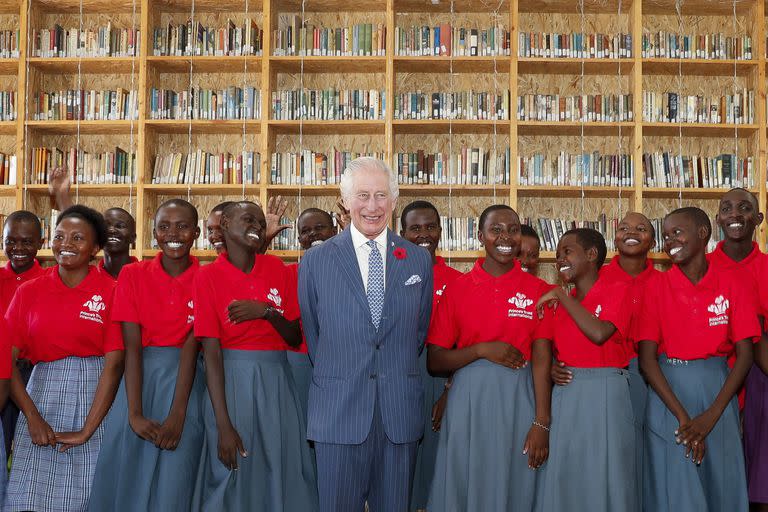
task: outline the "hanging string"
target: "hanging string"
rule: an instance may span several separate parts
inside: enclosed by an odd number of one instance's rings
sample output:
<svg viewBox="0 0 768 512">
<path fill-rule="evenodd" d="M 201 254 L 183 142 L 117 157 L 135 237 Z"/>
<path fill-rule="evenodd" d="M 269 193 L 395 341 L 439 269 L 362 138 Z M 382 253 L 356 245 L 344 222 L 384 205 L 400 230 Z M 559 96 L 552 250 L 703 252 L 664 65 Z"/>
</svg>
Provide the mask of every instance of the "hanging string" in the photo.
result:
<svg viewBox="0 0 768 512">
<path fill-rule="evenodd" d="M 622 187 L 623 183 L 622 174 L 624 160 L 622 150 L 623 152 L 622 127 L 623 119 L 619 114 L 618 108 L 616 114 L 618 117 L 618 143 L 617 160 L 619 172 L 618 180 L 618 186 L 617 209 L 618 216 L 617 220 L 621 221 L 623 212 L 622 195 Z M 623 90 L 622 69 L 622 58 L 620 54 L 617 54 L 618 59 L 617 74 L 619 97 L 620 106 L 623 102 L 621 91 Z M 620 21 L 622 17 L 622 0 L 618 1 L 618 17 Z M 630 165 L 629 173 L 632 173 L 632 166 Z M 623 24 L 621 24 L 621 30 L 623 30 Z M 620 52 L 619 48 L 615 49 Z"/>
<path fill-rule="evenodd" d="M 81 46 L 81 42 L 83 30 L 83 0 L 79 1 L 79 28 L 78 39 L 76 43 L 76 50 L 78 59 L 77 66 L 77 90 L 78 98 L 77 105 L 78 111 L 76 117 L 76 125 L 77 129 L 76 140 L 75 165 L 73 171 L 73 176 L 75 184 L 75 203 L 79 203 L 79 191 L 80 179 L 78 179 L 78 170 L 82 164 L 82 160 L 80 157 L 81 131 L 81 118 L 84 111 L 82 88 L 82 70 L 81 72 L 82 57 L 84 50 L 84 46 Z"/>
<path fill-rule="evenodd" d="M 245 96 L 247 88 L 248 57 L 252 52 L 251 48 L 246 49 L 244 43 L 246 39 L 251 39 L 245 36 L 250 33 L 249 16 L 249 1 L 245 0 L 244 32 L 241 36 L 241 40 L 240 53 L 243 60 L 243 73 L 241 97 L 241 109 L 240 113 L 242 120 L 242 134 L 241 138 L 242 142 L 240 170 L 241 180 L 241 198 L 244 202 L 246 198 L 246 165 L 247 159 L 246 154 L 247 122 Z M 250 100 L 256 108 L 256 99 L 250 96 Z M 254 177 L 257 170 L 252 169 Z"/>
<path fill-rule="evenodd" d="M 497 135 L 497 123 L 500 112 L 497 107 L 493 117 L 493 149 L 492 153 L 494 160 L 493 165 L 496 173 L 499 173 L 498 165 L 499 161 Z M 501 98 L 499 91 L 498 78 L 498 71 L 497 62 L 499 49 L 497 46 L 496 53 L 493 57 L 493 74 L 495 101 L 498 102 Z M 499 12 L 504 0 L 500 0 L 493 11 L 494 33 L 498 37 L 500 25 L 499 20 Z M 492 181 L 493 197 L 493 203 L 495 204 L 497 200 L 497 192 L 496 188 L 497 182 L 497 176 L 496 174 L 491 178 L 490 176 L 486 177 Z M 500 104 L 503 105 L 503 99 Z"/>
<path fill-rule="evenodd" d="M 299 99 L 301 111 L 299 117 L 299 153 L 298 160 L 301 167 L 298 191 L 297 215 L 294 221 L 294 232 L 298 235 L 298 225 L 297 227 L 298 218 L 302 211 L 302 199 L 303 183 L 305 178 L 304 173 L 305 166 L 302 162 L 303 154 L 303 124 L 305 113 L 307 112 L 304 97 L 304 64 L 307 47 L 307 34 L 305 28 L 305 6 L 306 0 L 302 0 L 301 9 L 301 33 L 305 34 L 304 48 L 299 51 L 300 61 L 300 76 Z"/>
<path fill-rule="evenodd" d="M 449 168 L 448 189 L 448 220 L 445 224 L 449 232 L 447 254 L 447 261 L 449 266 L 452 261 L 453 248 L 455 241 L 451 236 L 452 228 L 456 222 L 453 218 L 453 176 L 454 172 L 452 168 L 454 160 L 453 145 L 453 131 L 452 124 L 455 108 L 456 110 L 454 88 L 454 54 L 455 50 L 451 44 L 451 51 L 449 57 L 449 88 L 450 92 L 448 105 L 449 109 L 447 113 L 448 121 Z M 450 20 L 452 31 L 456 31 L 455 24 L 455 9 L 454 0 L 451 0 L 450 7 Z M 456 175 L 457 184 L 460 170 L 457 164 Z M 458 157 L 455 162 L 458 164 Z"/>
<path fill-rule="evenodd" d="M 22 199 L 22 208 L 27 210 L 28 195 L 29 171 L 28 164 L 30 153 L 28 149 L 29 141 L 29 129 L 28 125 L 29 113 L 29 108 L 30 68 L 29 52 L 31 37 L 30 39 L 31 25 L 31 6 L 32 2 L 27 1 L 27 23 L 26 32 L 27 36 L 25 56 L 25 67 L 26 71 L 25 75 L 24 116 L 24 138 L 23 157 L 24 165 L 22 181 L 23 190 Z"/>
<path fill-rule="evenodd" d="M 194 109 L 197 105 L 193 97 L 194 92 L 193 83 L 193 61 L 196 51 L 196 45 L 197 41 L 194 18 L 195 10 L 195 0 L 191 0 L 190 19 L 191 33 L 189 34 L 188 43 L 190 49 L 188 91 L 187 106 L 189 110 L 188 113 L 188 162 L 191 161 L 192 147 L 192 120 L 194 113 Z M 191 203 L 191 183 L 194 178 L 194 174 L 187 181 L 187 201 Z M 196 169 L 191 169 L 191 172 L 194 173 Z"/>
<path fill-rule="evenodd" d="M 737 170 L 737 176 L 740 171 L 738 135 L 739 124 L 738 119 L 734 118 L 734 143 L 735 167 Z M 733 59 L 733 94 L 734 106 L 737 96 L 737 64 L 735 52 L 734 52 Z M 737 26 L 736 0 L 734 0 L 732 6 L 733 12 L 732 23 L 734 46 L 734 50 L 736 46 Z M 739 112 L 741 116 L 742 122 L 746 122 L 745 112 L 743 107 L 746 106 L 747 100 L 746 96 L 742 97 L 743 104 L 739 106 Z M 744 188 L 750 188 L 747 182 L 743 183 Z M 731 186 L 735 185 L 731 180 Z"/>
<path fill-rule="evenodd" d="M 678 78 L 677 76 L 678 86 L 677 94 L 678 96 L 677 107 L 678 143 L 678 163 L 682 164 L 682 127 L 681 104 L 680 99 L 682 91 L 682 54 L 678 48 Z M 681 0 L 676 0 L 675 6 L 678 19 L 678 32 L 682 37 L 683 31 L 683 20 L 681 12 Z M 678 171 L 678 208 L 682 208 L 683 198 L 683 190 L 682 175 Z"/>
<path fill-rule="evenodd" d="M 136 157 L 134 133 L 135 121 L 138 111 L 138 93 L 135 86 L 135 65 L 137 56 L 136 19 L 136 0 L 132 1 L 132 26 L 134 46 L 133 47 L 133 53 L 131 61 L 131 81 L 130 92 L 133 96 L 134 102 L 128 101 L 130 125 L 130 145 L 129 154 L 131 157 L 132 167 L 127 170 L 131 174 L 128 176 L 129 192 L 129 198 L 128 209 L 130 214 L 133 215 L 133 192 L 134 178 L 135 174 L 133 170 L 136 165 Z"/>
<path fill-rule="evenodd" d="M 580 185 L 580 199 L 581 221 L 583 226 L 585 218 L 585 196 L 584 173 L 584 156 L 585 146 L 584 142 L 585 114 L 587 106 L 584 101 L 585 62 L 585 57 L 582 46 L 580 49 L 580 85 L 581 91 L 579 119 L 580 117 L 580 145 L 581 149 L 580 156 L 580 175 L 579 179 Z M 582 38 L 585 32 L 584 0 L 579 0 L 580 21 Z"/>
</svg>

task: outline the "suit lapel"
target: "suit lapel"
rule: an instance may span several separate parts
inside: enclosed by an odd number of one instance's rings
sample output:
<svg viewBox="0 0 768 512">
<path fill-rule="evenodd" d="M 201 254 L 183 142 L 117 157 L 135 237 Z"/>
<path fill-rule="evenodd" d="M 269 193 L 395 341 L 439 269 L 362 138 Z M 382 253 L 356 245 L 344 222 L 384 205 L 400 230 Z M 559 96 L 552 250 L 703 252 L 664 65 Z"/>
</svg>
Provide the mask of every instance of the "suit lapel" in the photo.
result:
<svg viewBox="0 0 768 512">
<path fill-rule="evenodd" d="M 349 284 L 353 294 L 367 312 L 370 322 L 370 310 L 364 288 L 355 250 L 349 228 L 346 228 L 341 234 L 333 238 L 337 249 L 337 254 L 341 269 L 341 273 Z"/>
<path fill-rule="evenodd" d="M 386 311 L 390 310 L 388 306 L 401 283 L 405 282 L 407 270 L 407 265 L 405 259 L 401 260 L 394 257 L 394 250 L 400 246 L 400 245 L 392 232 L 388 230 L 386 253 L 386 275 L 385 279 L 386 283 L 385 290 L 384 311 L 386 316 Z"/>
</svg>

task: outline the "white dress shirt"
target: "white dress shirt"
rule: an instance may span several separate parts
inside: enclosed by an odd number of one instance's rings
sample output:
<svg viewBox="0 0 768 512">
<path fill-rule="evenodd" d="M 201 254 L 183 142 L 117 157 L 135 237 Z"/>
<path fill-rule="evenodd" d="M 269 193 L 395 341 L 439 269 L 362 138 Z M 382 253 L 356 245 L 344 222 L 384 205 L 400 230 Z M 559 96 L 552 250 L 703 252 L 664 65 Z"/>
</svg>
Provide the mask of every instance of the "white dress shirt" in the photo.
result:
<svg viewBox="0 0 768 512">
<path fill-rule="evenodd" d="M 369 269 L 369 259 L 371 248 L 368 244 L 369 239 L 364 235 L 355 227 L 354 223 L 350 223 L 351 236 L 363 282 L 364 288 L 367 294 L 367 290 Z M 374 239 L 381 255 L 383 264 L 384 280 L 386 277 L 386 259 L 387 230 L 386 228 Z"/>
</svg>

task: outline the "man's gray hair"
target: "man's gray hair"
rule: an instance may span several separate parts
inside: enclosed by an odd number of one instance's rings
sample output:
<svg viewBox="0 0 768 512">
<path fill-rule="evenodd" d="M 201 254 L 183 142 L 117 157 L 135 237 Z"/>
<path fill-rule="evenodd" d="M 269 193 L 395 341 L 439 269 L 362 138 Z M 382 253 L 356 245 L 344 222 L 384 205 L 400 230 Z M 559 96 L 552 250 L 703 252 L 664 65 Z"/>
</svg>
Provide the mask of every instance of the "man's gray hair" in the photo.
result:
<svg viewBox="0 0 768 512">
<path fill-rule="evenodd" d="M 353 183 L 354 175 L 364 169 L 375 169 L 387 174 L 389 183 L 390 194 L 394 202 L 399 198 L 399 189 L 397 176 L 385 162 L 374 157 L 364 156 L 355 159 L 350 162 L 345 169 L 340 182 L 340 189 L 342 198 L 350 198 L 353 194 Z"/>
</svg>

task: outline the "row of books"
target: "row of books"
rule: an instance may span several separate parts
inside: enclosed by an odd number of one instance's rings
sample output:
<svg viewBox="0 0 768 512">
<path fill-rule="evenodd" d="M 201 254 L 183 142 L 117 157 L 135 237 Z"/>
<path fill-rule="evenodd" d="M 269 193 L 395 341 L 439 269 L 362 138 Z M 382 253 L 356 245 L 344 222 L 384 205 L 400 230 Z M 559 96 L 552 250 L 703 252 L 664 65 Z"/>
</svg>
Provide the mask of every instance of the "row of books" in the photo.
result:
<svg viewBox="0 0 768 512">
<path fill-rule="evenodd" d="M 0 30 L 0 58 L 19 58 L 19 29 L 15 30 Z"/>
<path fill-rule="evenodd" d="M 384 154 L 379 152 L 369 153 L 360 153 L 348 151 L 340 151 L 334 147 L 327 153 L 316 152 L 303 149 L 301 153 L 291 152 L 271 154 L 270 179 L 270 184 L 297 185 L 328 185 L 340 183 L 341 176 L 349 162 L 361 156 L 372 156 L 380 159 L 384 158 Z"/>
<path fill-rule="evenodd" d="M 0 91 L 0 121 L 12 121 L 16 120 L 17 116 L 16 93 L 15 91 Z"/>
<path fill-rule="evenodd" d="M 199 21 L 188 20 L 184 23 L 177 24 L 171 23 L 163 27 L 155 28 L 153 32 L 153 56 L 220 56 L 263 55 L 263 31 L 252 18 L 245 18 L 243 23 L 238 25 L 229 18 L 225 27 L 206 26 Z"/>
<path fill-rule="evenodd" d="M 656 218 L 652 219 L 649 219 L 655 231 L 655 243 L 656 241 L 653 251 L 664 252 L 663 218 Z M 717 224 L 714 218 L 711 219 L 712 231 L 711 236 L 708 242 L 706 252 L 713 252 L 719 242 L 724 239 L 724 234 L 722 229 Z"/>
<path fill-rule="evenodd" d="M 597 59 L 606 58 L 615 59 L 632 57 L 632 34 L 567 33 L 521 32 L 519 36 L 518 56 L 523 57 L 554 58 L 568 58 Z"/>
<path fill-rule="evenodd" d="M 540 237 L 540 249 L 543 251 L 556 251 L 560 239 L 564 233 L 571 229 L 582 228 L 589 228 L 597 230 L 604 236 L 608 251 L 614 251 L 616 250 L 614 241 L 618 224 L 618 219 L 609 219 L 605 213 L 599 215 L 596 220 L 583 220 L 579 221 L 560 218 L 556 218 L 542 217 L 537 219 L 527 218 L 522 219 L 522 223 L 532 226 Z"/>
<path fill-rule="evenodd" d="M 361 23 L 349 26 L 331 28 L 311 25 L 306 23 L 302 26 L 300 16 L 294 16 L 291 24 L 287 27 L 273 31 L 274 47 L 273 54 L 277 56 L 384 56 L 386 47 L 386 26 L 381 24 Z"/>
<path fill-rule="evenodd" d="M 704 157 L 696 155 L 686 156 L 671 152 L 655 152 L 643 154 L 643 167 L 644 185 L 650 187 L 695 188 L 729 188 L 733 187 L 750 188 L 755 186 L 753 157 L 743 157 L 739 158 L 734 154 L 722 154 L 715 157 Z"/>
<path fill-rule="evenodd" d="M 416 152 L 400 153 L 395 155 L 394 167 L 398 175 L 399 184 L 468 185 L 483 185 L 506 184 L 510 182 L 510 147 L 500 150 L 461 146 L 458 151 L 452 154 L 448 152 L 428 153 L 422 150 Z"/>
<path fill-rule="evenodd" d="M 507 89 L 498 93 L 470 90 L 456 92 L 424 92 L 420 91 L 395 94 L 394 99 L 394 119 L 402 120 L 437 119 L 497 120 L 509 120 L 510 93 Z"/>
<path fill-rule="evenodd" d="M 41 225 L 41 238 L 43 242 L 42 249 L 51 249 L 51 244 L 58 216 L 60 212 L 53 208 L 47 217 L 38 217 Z"/>
<path fill-rule="evenodd" d="M 517 114 L 517 119 L 523 121 L 572 121 L 595 122 L 627 122 L 633 120 L 633 94 L 620 95 L 612 94 L 603 94 L 568 96 L 562 96 L 555 94 L 526 94 L 518 97 Z"/>
<path fill-rule="evenodd" d="M 261 115 L 260 89 L 252 87 L 241 88 L 234 86 L 230 86 L 225 89 L 195 89 L 179 91 L 152 88 L 150 95 L 150 119 L 202 119 L 206 120 L 225 119 L 260 119 Z"/>
<path fill-rule="evenodd" d="M 260 180 L 261 156 L 258 152 L 250 151 L 245 151 L 238 154 L 209 152 L 199 149 L 191 153 L 176 152 L 156 156 L 152 174 L 152 184 L 257 184 Z"/>
<path fill-rule="evenodd" d="M 136 158 L 135 153 L 129 153 L 116 146 L 114 151 L 100 152 L 91 152 L 75 148 L 63 149 L 56 147 L 36 147 L 31 150 L 30 184 L 47 184 L 49 171 L 57 167 L 63 167 L 69 170 L 72 183 L 91 184 L 127 184 L 136 182 Z"/>
<path fill-rule="evenodd" d="M 555 155 L 549 155 L 538 153 L 531 156 L 518 158 L 518 181 L 521 186 L 538 185 L 561 186 L 632 186 L 634 173 L 633 161 L 631 155 L 625 154 L 602 154 L 597 151 L 591 153 L 573 154 L 562 151 Z"/>
<path fill-rule="evenodd" d="M 493 26 L 488 28 L 453 26 L 449 23 L 445 23 L 435 26 L 425 26 L 395 27 L 395 55 L 406 56 L 453 56 L 462 57 L 510 55 L 510 31 L 501 26 Z"/>
<path fill-rule="evenodd" d="M 65 28 L 58 24 L 51 28 L 33 30 L 31 35 L 32 49 L 32 57 L 50 58 L 73 57 L 123 57 L 136 56 L 140 47 L 140 30 L 136 28 L 121 28 L 113 27 L 109 21 L 107 24 L 93 29 Z"/>
<path fill-rule="evenodd" d="M 642 34 L 642 58 L 704 59 L 713 60 L 723 59 L 742 60 L 752 60 L 752 38 L 746 35 L 731 37 L 721 33 L 707 34 L 680 34 L 662 31 Z"/>
<path fill-rule="evenodd" d="M 476 251 L 480 250 L 482 246 L 477 238 L 479 223 L 479 217 L 470 216 L 466 217 L 456 216 L 440 215 L 440 223 L 442 230 L 439 249 L 443 251 Z M 402 228 L 399 215 L 396 218 L 396 231 L 400 232 Z"/>
<path fill-rule="evenodd" d="M 115 90 L 67 90 L 44 92 L 37 93 L 34 102 L 34 120 L 123 120 L 138 119 L 138 96 L 136 91 L 128 91 L 123 89 Z"/>
<path fill-rule="evenodd" d="M 17 171 L 16 156 L 12 154 L 0 153 L 0 185 L 16 185 L 17 181 Z"/>
<path fill-rule="evenodd" d="M 272 114 L 274 120 L 379 120 L 384 119 L 386 91 L 373 89 L 369 90 L 338 90 L 334 88 L 319 90 L 293 90 L 273 91 L 272 96 Z"/>
<path fill-rule="evenodd" d="M 744 89 L 737 93 L 720 96 L 684 95 L 673 92 L 660 93 L 647 91 L 643 93 L 643 120 L 649 122 L 751 124 L 755 119 L 755 112 L 754 91 Z"/>
</svg>

